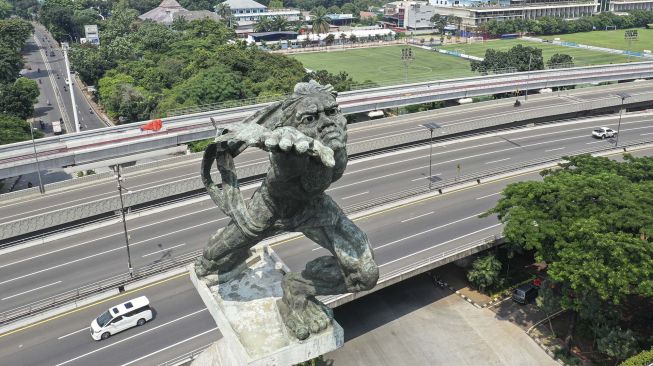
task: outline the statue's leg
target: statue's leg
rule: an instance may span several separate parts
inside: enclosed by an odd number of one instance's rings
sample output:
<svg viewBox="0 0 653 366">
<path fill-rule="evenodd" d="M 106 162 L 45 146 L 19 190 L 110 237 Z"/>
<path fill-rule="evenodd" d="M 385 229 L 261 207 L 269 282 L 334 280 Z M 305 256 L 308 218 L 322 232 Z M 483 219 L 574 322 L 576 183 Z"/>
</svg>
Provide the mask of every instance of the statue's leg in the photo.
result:
<svg viewBox="0 0 653 366">
<path fill-rule="evenodd" d="M 257 243 L 257 238 L 246 237 L 234 222 L 230 222 L 223 230 L 217 233 L 213 234 L 209 240 L 208 246 L 204 249 L 203 254 L 196 262 L 195 270 L 198 276 L 205 276 L 212 273 L 220 274 L 229 272 L 240 266 L 250 255 L 249 249 Z"/>
<path fill-rule="evenodd" d="M 211 236 L 207 246 L 203 252 L 203 256 L 196 261 L 195 269 L 197 276 L 204 277 L 210 274 L 216 274 L 220 275 L 244 269 L 244 262 L 250 255 L 250 249 L 267 236 L 267 230 L 265 229 L 254 234 L 247 234 L 240 229 L 233 219 L 223 230 L 216 233 Z M 264 202 L 258 190 L 253 196 L 248 207 L 250 217 L 255 223 L 260 224 L 264 227 L 269 227 L 273 220 L 273 213 Z M 220 282 L 228 281 L 232 277 L 228 276 L 222 276 Z"/>
<path fill-rule="evenodd" d="M 317 333 L 326 328 L 332 319 L 332 312 L 314 298 L 318 295 L 330 295 L 369 290 L 375 286 L 379 275 L 378 268 L 374 262 L 371 247 L 365 233 L 361 230 L 341 212 L 338 222 L 334 226 L 310 228 L 306 228 L 302 230 L 305 235 L 332 253 L 334 255 L 320 257 L 308 263 L 302 273 L 290 273 L 283 277 L 283 298 L 279 305 L 286 324 L 298 339 L 305 339 L 312 333 Z"/>
</svg>

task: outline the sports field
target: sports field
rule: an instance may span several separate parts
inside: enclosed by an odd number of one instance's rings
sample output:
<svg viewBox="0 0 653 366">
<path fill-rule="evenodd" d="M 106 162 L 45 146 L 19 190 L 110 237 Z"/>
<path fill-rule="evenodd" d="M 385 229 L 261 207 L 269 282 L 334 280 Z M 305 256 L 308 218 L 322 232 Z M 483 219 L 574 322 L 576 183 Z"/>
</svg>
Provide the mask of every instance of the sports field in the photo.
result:
<svg viewBox="0 0 653 366">
<path fill-rule="evenodd" d="M 602 64 L 619 63 L 627 62 L 627 57 L 608 53 L 554 45 L 546 43 L 540 43 L 516 40 L 491 40 L 491 41 L 471 43 L 472 44 L 458 44 L 441 47 L 448 50 L 458 50 L 463 53 L 484 58 L 486 48 L 487 49 L 491 48 L 496 50 L 505 51 L 519 44 L 532 47 L 541 48 L 545 63 L 553 54 L 558 53 L 567 54 L 573 57 L 575 66 L 585 66 Z"/>
<path fill-rule="evenodd" d="M 540 37 L 552 40 L 559 37 L 561 41 L 573 42 L 587 45 L 625 50 L 629 49 L 633 51 L 641 52 L 646 49 L 653 50 L 653 29 L 646 29 L 638 28 L 639 40 L 631 42 L 631 47 L 628 46 L 628 42 L 624 40 L 624 30 L 599 31 L 587 32 L 549 36 Z"/>
<path fill-rule="evenodd" d="M 390 85 L 404 82 L 405 76 L 405 67 L 401 59 L 401 50 L 406 46 L 387 46 L 352 50 L 310 53 L 292 55 L 307 68 L 313 70 L 324 69 L 332 73 L 343 71 L 347 72 L 355 81 L 361 82 L 371 80 L 381 85 Z M 475 75 L 470 70 L 469 62 L 463 59 L 426 50 L 415 47 L 411 47 L 415 59 L 409 63 L 408 74 L 409 83 L 425 80 L 447 79 Z"/>
</svg>

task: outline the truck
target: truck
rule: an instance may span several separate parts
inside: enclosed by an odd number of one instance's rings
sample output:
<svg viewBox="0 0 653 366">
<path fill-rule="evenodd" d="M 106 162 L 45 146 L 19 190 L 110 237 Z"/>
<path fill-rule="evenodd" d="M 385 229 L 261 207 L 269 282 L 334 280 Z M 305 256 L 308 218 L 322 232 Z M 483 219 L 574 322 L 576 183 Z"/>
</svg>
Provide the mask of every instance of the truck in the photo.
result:
<svg viewBox="0 0 653 366">
<path fill-rule="evenodd" d="M 52 121 L 52 126 L 53 132 L 55 135 L 59 135 L 63 133 L 63 131 L 62 126 L 60 121 Z"/>
</svg>

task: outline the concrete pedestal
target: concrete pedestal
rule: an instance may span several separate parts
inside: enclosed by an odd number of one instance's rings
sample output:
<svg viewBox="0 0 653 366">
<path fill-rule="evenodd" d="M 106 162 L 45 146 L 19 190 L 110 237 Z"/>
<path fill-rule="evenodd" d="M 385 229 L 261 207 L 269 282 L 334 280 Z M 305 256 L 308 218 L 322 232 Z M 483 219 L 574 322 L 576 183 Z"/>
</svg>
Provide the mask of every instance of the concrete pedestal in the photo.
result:
<svg viewBox="0 0 653 366">
<path fill-rule="evenodd" d="M 343 329 L 335 322 L 320 334 L 312 334 L 307 340 L 299 341 L 289 333 L 283 322 L 276 303 L 282 296 L 281 283 L 284 265 L 270 248 L 266 247 L 260 250 L 248 260 L 248 268 L 229 282 L 210 287 L 196 276 L 193 268 L 191 268 L 191 280 L 216 322 L 223 337 L 208 348 L 193 362 L 191 366 L 256 366 L 271 365 L 278 366 L 293 365 L 313 358 L 341 347 L 344 342 Z"/>
</svg>

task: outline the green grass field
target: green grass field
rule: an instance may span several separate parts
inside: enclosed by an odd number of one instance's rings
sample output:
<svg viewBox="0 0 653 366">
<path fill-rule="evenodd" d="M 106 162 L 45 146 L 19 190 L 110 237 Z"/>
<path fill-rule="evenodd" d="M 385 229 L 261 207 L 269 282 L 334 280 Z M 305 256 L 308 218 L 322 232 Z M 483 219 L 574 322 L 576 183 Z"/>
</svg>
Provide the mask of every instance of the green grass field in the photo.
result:
<svg viewBox="0 0 653 366">
<path fill-rule="evenodd" d="M 625 50 L 629 49 L 633 51 L 642 52 L 644 49 L 653 50 L 653 29 L 644 29 L 638 28 L 639 40 L 631 42 L 631 47 L 628 46 L 628 42 L 624 40 L 624 30 L 602 31 L 585 32 L 541 37 L 552 40 L 558 38 L 563 41 L 572 42 L 594 46 Z"/>
<path fill-rule="evenodd" d="M 443 48 L 449 50 L 458 50 L 463 53 L 480 57 L 484 57 L 486 49 L 491 48 L 498 50 L 505 51 L 519 44 L 526 46 L 541 48 L 545 62 L 555 53 L 567 54 L 573 57 L 576 66 L 584 66 L 601 64 L 620 63 L 627 62 L 627 57 L 625 56 L 568 47 L 517 40 L 491 40 L 493 41 L 480 42 L 468 44 L 460 44 L 444 46 Z"/>
<path fill-rule="evenodd" d="M 404 46 L 388 46 L 363 49 L 299 54 L 290 56 L 296 58 L 307 68 L 314 70 L 324 69 L 332 73 L 343 71 L 347 72 L 355 81 L 362 82 L 370 79 L 381 85 L 390 85 L 404 82 L 405 76 L 405 69 L 401 59 L 401 50 Z M 409 64 L 408 75 L 409 82 L 415 82 L 425 80 L 447 79 L 475 75 L 470 70 L 469 62 L 463 59 L 426 50 L 411 46 L 415 60 Z"/>
</svg>

